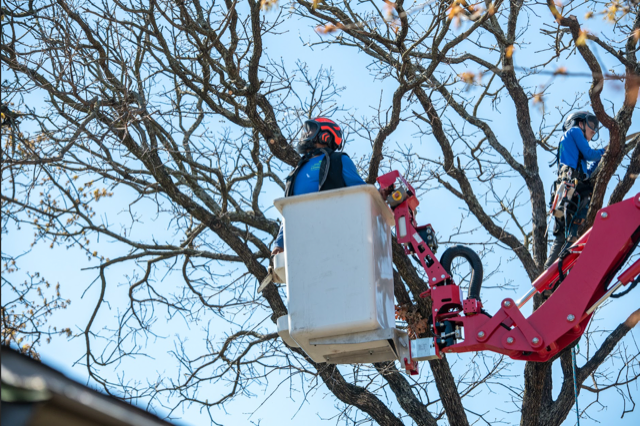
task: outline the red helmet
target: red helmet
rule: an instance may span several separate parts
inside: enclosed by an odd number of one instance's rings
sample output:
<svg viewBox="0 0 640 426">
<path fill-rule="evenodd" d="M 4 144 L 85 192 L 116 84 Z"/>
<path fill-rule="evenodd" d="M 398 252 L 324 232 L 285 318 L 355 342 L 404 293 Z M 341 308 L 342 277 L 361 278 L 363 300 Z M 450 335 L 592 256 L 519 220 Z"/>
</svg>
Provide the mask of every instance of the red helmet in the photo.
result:
<svg viewBox="0 0 640 426">
<path fill-rule="evenodd" d="M 327 118 L 319 117 L 312 120 L 305 121 L 301 137 L 301 143 L 318 143 L 327 145 L 333 149 L 342 149 L 343 135 L 341 129 L 335 122 Z"/>
</svg>

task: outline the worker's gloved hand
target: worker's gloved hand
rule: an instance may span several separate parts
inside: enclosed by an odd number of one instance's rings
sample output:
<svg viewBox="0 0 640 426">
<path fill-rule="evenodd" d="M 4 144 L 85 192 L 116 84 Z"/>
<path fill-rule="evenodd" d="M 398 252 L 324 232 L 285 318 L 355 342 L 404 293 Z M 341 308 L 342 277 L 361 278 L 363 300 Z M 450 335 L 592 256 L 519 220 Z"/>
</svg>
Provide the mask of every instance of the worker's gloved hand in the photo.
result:
<svg viewBox="0 0 640 426">
<path fill-rule="evenodd" d="M 280 253 L 284 252 L 284 249 L 276 246 L 271 253 L 271 255 L 272 257 Z"/>
<path fill-rule="evenodd" d="M 394 188 L 392 184 L 391 186 L 390 186 L 386 188 L 379 188 L 378 190 L 384 202 L 385 201 L 386 201 L 389 195 L 390 195 Z"/>
</svg>

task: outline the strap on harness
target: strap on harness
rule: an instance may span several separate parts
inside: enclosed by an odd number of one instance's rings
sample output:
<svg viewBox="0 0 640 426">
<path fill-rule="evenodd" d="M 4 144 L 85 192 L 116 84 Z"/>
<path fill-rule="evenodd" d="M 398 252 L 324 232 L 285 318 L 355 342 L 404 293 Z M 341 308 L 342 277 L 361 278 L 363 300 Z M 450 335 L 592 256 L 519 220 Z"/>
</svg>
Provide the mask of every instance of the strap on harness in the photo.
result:
<svg viewBox="0 0 640 426">
<path fill-rule="evenodd" d="M 333 151 L 326 148 L 317 148 L 308 152 L 301 158 L 296 166 L 286 178 L 285 181 L 286 184 L 285 189 L 285 197 L 293 195 L 294 181 L 298 171 L 299 171 L 302 166 L 307 163 L 310 159 L 319 155 L 324 154 L 328 162 L 330 156 Z"/>
<path fill-rule="evenodd" d="M 556 286 L 560 285 L 566 277 L 566 276 L 563 272 L 563 262 L 566 257 L 571 253 L 569 248 L 570 248 L 569 244 L 571 244 L 568 240 L 564 245 L 569 247 L 567 247 L 563 248 L 563 249 L 559 255 L 558 265 L 558 269 L 559 275 L 558 280 L 556 284 Z"/>
<path fill-rule="evenodd" d="M 580 180 L 584 180 L 582 176 L 586 176 L 586 171 L 582 171 L 582 162 L 584 158 L 581 151 L 578 148 L 578 155 L 577 164 L 575 169 L 576 173 L 575 177 Z M 549 167 L 554 167 L 552 166 L 557 165 L 557 173 L 559 177 L 560 175 L 561 166 L 560 159 L 560 151 L 564 137 L 563 137 L 558 146 L 556 152 L 555 159 L 549 163 Z"/>
</svg>

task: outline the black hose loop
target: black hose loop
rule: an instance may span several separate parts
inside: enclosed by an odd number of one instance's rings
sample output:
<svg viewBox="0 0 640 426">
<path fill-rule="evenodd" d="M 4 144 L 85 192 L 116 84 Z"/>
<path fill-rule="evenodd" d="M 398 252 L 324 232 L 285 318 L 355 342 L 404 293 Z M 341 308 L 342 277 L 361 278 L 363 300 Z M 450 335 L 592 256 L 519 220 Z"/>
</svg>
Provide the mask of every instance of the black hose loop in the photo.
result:
<svg viewBox="0 0 640 426">
<path fill-rule="evenodd" d="M 440 259 L 440 262 L 444 269 L 451 275 L 451 265 L 454 258 L 459 257 L 465 258 L 469 263 L 472 271 L 471 276 L 468 297 L 473 299 L 480 300 L 480 294 L 483 277 L 483 268 L 481 260 L 477 253 L 468 247 L 459 245 L 448 248 L 444 251 Z"/>
<path fill-rule="evenodd" d="M 635 287 L 640 283 L 640 275 L 638 275 L 632 283 L 631 283 L 627 289 L 617 294 L 611 294 L 612 299 L 613 298 L 619 298 L 626 295 L 627 294 Z"/>
</svg>

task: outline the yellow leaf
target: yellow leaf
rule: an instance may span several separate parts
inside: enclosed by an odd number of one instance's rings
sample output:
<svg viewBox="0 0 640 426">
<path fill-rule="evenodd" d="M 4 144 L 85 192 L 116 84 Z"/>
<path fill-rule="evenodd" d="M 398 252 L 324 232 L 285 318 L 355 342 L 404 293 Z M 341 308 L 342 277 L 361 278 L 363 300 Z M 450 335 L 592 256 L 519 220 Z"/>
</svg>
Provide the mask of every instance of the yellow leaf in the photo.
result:
<svg viewBox="0 0 640 426">
<path fill-rule="evenodd" d="M 562 3 L 559 1 L 555 1 L 554 4 L 550 5 L 549 8 L 555 19 L 558 21 L 563 18 L 562 14 L 561 13 L 558 9 L 562 10 Z"/>
<path fill-rule="evenodd" d="M 575 42 L 576 46 L 582 46 L 586 45 L 587 36 L 588 34 L 586 30 L 580 30 L 579 35 Z"/>
<path fill-rule="evenodd" d="M 456 3 L 449 9 L 448 16 L 449 19 L 452 20 L 462 13 L 465 10 Z"/>
<path fill-rule="evenodd" d="M 515 49 L 513 45 L 508 45 L 505 50 L 505 54 L 507 58 L 511 58 L 513 55 Z"/>
<path fill-rule="evenodd" d="M 591 19 L 594 15 L 595 14 L 591 11 L 588 11 L 585 15 L 585 19 Z"/>
<path fill-rule="evenodd" d="M 319 5 L 321 0 L 313 0 L 312 5 L 312 7 L 314 10 L 317 9 L 318 5 Z"/>
<path fill-rule="evenodd" d="M 615 23 L 617 19 L 617 13 L 622 10 L 622 17 L 628 12 L 619 4 L 619 1 L 613 1 L 608 4 L 607 10 L 603 11 L 605 15 L 605 20 L 611 23 Z"/>
</svg>

